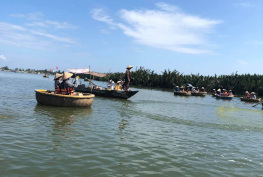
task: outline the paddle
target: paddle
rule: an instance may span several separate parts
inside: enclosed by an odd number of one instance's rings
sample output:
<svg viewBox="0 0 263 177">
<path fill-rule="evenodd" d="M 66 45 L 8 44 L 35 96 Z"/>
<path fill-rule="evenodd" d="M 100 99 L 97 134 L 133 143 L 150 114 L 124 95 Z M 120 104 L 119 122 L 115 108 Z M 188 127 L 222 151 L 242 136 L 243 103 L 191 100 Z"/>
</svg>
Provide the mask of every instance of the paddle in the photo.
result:
<svg viewBox="0 0 263 177">
<path fill-rule="evenodd" d="M 251 107 L 253 107 L 258 106 L 256 105 L 263 103 L 261 102 L 263 101 L 259 102 L 256 104 Z"/>
</svg>

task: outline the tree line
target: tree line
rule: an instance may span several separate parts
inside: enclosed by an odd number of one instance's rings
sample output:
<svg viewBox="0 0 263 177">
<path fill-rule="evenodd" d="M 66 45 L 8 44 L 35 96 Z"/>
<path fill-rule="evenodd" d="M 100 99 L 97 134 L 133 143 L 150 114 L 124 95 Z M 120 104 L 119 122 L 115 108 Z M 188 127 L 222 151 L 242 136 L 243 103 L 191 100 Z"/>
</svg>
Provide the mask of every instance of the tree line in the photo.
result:
<svg viewBox="0 0 263 177">
<path fill-rule="evenodd" d="M 158 74 L 152 70 L 143 68 L 145 67 L 139 67 L 141 68 L 134 70 L 136 71 L 131 71 L 131 85 L 136 86 L 155 88 L 172 89 L 176 86 L 187 86 L 188 83 L 196 87 L 204 87 L 209 93 L 214 89 L 223 88 L 228 90 L 232 90 L 234 94 L 244 94 L 245 91 L 256 92 L 259 96 L 263 96 L 263 75 L 253 74 L 243 74 L 233 73 L 230 75 L 223 75 L 217 76 L 216 74 L 212 76 L 205 76 L 198 74 L 193 74 L 185 75 L 176 70 L 171 71 L 170 69 L 165 70 L 160 74 Z M 116 72 L 118 73 L 111 73 L 106 76 L 108 77 L 100 78 L 95 78 L 96 80 L 107 81 L 111 79 L 115 81 L 124 80 L 125 73 Z"/>
</svg>

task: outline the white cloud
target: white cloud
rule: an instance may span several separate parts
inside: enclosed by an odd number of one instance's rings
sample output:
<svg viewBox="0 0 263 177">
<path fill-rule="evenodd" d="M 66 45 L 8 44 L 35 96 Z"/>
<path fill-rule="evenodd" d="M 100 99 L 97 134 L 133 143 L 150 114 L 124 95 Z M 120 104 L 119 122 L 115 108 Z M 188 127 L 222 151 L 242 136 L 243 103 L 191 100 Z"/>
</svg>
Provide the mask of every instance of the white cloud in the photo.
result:
<svg viewBox="0 0 263 177">
<path fill-rule="evenodd" d="M 243 60 L 237 60 L 237 63 L 240 65 L 245 66 L 249 65 L 247 64 L 249 63 Z"/>
<path fill-rule="evenodd" d="M 30 23 L 26 23 L 27 26 L 32 26 L 37 27 L 48 28 L 50 27 L 58 29 L 76 29 L 79 27 L 70 24 L 66 22 L 60 22 L 47 20 L 45 21 L 38 21 Z"/>
<path fill-rule="evenodd" d="M 243 2 L 241 3 L 234 4 L 236 5 L 234 6 L 246 8 L 250 8 L 256 6 L 252 3 L 250 2 Z"/>
<path fill-rule="evenodd" d="M 32 21 L 37 20 L 39 20 L 43 18 L 44 16 L 44 14 L 40 12 L 34 12 L 36 13 L 22 14 L 13 14 L 9 16 L 20 18 L 24 18 L 28 20 L 34 20 Z"/>
<path fill-rule="evenodd" d="M 61 46 L 61 43 L 61 42 L 65 43 L 76 43 L 73 39 L 65 37 L 62 37 L 42 31 L 33 30 L 19 26 L 7 23 L 1 22 L 0 23 L 0 43 L 19 47 L 33 48 L 49 50 L 57 44 L 54 42 L 60 42 L 57 46 Z"/>
<path fill-rule="evenodd" d="M 49 28 L 64 29 L 77 29 L 78 27 L 73 25 L 66 22 L 61 22 L 49 20 L 45 20 L 44 18 L 44 14 L 40 12 L 35 12 L 37 13 L 21 14 L 14 14 L 10 15 L 10 16 L 18 18 L 23 18 L 31 22 L 27 23 L 24 24 L 28 26 L 29 26 L 45 28 Z"/>
<path fill-rule="evenodd" d="M 216 25 L 222 22 L 218 20 L 205 19 L 200 17 L 187 14 L 182 12 L 178 7 L 169 5 L 164 3 L 159 3 L 155 5 L 160 9 L 154 10 L 128 10 L 124 9 L 120 11 L 121 18 L 124 20 L 124 23 L 114 23 L 112 19 L 101 9 L 100 10 L 96 9 L 94 10 L 93 14 L 103 14 L 98 17 L 94 19 L 104 22 L 112 26 L 116 25 L 128 36 L 132 37 L 137 43 L 158 48 L 170 50 L 177 52 L 194 54 L 213 53 L 206 48 L 208 43 L 207 39 L 208 35 L 212 32 L 215 25 Z"/>
<path fill-rule="evenodd" d="M 7 60 L 7 59 L 4 55 L 0 55 L 0 60 Z"/>
<path fill-rule="evenodd" d="M 107 15 L 103 9 L 93 9 L 91 12 L 92 16 L 94 19 L 99 21 L 104 22 L 111 26 L 111 28 L 115 28 L 115 24 L 111 18 Z"/>
</svg>

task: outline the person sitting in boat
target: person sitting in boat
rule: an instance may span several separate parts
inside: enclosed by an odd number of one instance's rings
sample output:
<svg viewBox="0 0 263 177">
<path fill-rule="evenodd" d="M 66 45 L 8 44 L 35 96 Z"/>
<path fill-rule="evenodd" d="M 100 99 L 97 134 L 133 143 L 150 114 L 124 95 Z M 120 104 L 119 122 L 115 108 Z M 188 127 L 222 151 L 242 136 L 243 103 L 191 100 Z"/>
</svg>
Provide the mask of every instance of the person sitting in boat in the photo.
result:
<svg viewBox="0 0 263 177">
<path fill-rule="evenodd" d="M 246 90 L 244 98 L 250 98 L 250 93 L 247 91 Z"/>
<path fill-rule="evenodd" d="M 78 87 L 78 78 L 80 77 L 76 76 L 75 79 L 76 79 L 74 83 L 71 83 L 69 80 L 72 76 L 74 74 L 65 72 L 63 74 L 62 80 L 63 78 L 63 81 L 60 86 L 61 92 L 64 92 L 61 94 L 67 94 L 72 95 L 74 92 L 74 88 Z"/>
<path fill-rule="evenodd" d="M 107 83 L 107 88 L 110 89 L 111 89 L 112 80 L 109 80 L 108 85 Z"/>
<path fill-rule="evenodd" d="M 185 87 L 183 86 L 180 87 L 180 92 L 185 92 Z"/>
<path fill-rule="evenodd" d="M 219 88 L 216 93 L 217 93 L 217 95 L 221 96 L 221 89 Z"/>
<path fill-rule="evenodd" d="M 256 96 L 255 92 L 253 92 L 250 94 L 250 98 L 253 99 L 257 99 Z"/>
<path fill-rule="evenodd" d="M 117 90 L 121 91 L 122 90 L 121 81 L 117 81 L 117 84 L 114 89 Z"/>
<path fill-rule="evenodd" d="M 223 89 L 222 97 L 223 96 L 228 96 L 228 94 L 226 89 Z"/>
<path fill-rule="evenodd" d="M 227 94 L 229 95 L 227 96 L 232 96 L 232 90 L 229 90 Z"/>
<path fill-rule="evenodd" d="M 199 87 L 196 87 L 196 92 L 199 92 Z"/>
<path fill-rule="evenodd" d="M 202 92 L 206 92 L 205 91 L 204 87 L 201 87 L 200 91 Z"/>
<path fill-rule="evenodd" d="M 114 90 L 115 83 L 113 82 L 115 81 L 112 81 L 110 89 L 113 90 Z"/>
<path fill-rule="evenodd" d="M 187 86 L 186 91 L 186 92 L 190 92 L 191 91 L 191 87 L 189 86 Z"/>
<path fill-rule="evenodd" d="M 56 72 L 54 80 L 55 82 L 55 90 L 58 91 L 59 91 L 59 88 L 62 82 L 62 76 L 64 75 L 57 73 Z"/>
<path fill-rule="evenodd" d="M 194 86 L 192 89 L 193 94 L 194 93 L 196 93 L 196 90 Z"/>
<path fill-rule="evenodd" d="M 179 86 L 176 86 L 175 89 L 176 92 L 180 92 Z"/>
</svg>

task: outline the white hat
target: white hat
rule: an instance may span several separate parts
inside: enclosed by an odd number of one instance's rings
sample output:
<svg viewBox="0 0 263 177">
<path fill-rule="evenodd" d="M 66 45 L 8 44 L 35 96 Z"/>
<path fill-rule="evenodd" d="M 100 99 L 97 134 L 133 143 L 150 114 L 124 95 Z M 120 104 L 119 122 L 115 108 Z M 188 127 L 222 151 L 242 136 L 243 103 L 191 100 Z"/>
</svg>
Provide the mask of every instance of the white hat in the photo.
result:
<svg viewBox="0 0 263 177">
<path fill-rule="evenodd" d="M 63 75 L 63 80 L 69 79 L 73 74 L 71 73 L 64 72 Z"/>
<path fill-rule="evenodd" d="M 56 73 L 55 76 L 54 80 L 58 79 L 58 78 L 63 76 L 63 74 Z"/>
</svg>

